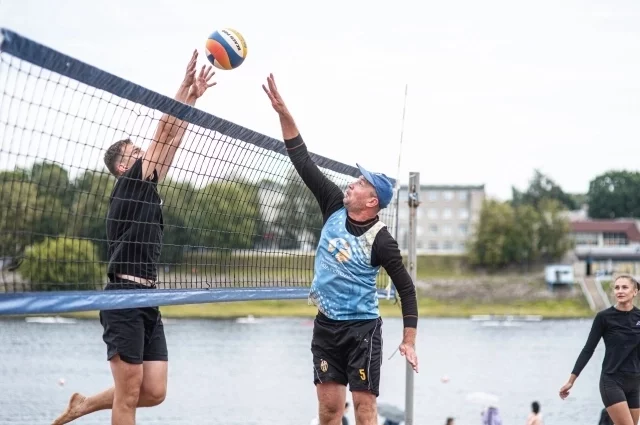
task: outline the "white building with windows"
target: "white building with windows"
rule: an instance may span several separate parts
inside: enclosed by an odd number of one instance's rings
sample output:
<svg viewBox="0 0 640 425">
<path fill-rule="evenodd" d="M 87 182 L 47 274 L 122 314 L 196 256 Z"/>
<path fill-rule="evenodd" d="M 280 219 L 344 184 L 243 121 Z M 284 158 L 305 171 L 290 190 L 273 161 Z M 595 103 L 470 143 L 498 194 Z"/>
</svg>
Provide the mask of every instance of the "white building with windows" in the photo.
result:
<svg viewBox="0 0 640 425">
<path fill-rule="evenodd" d="M 474 186 L 449 186 L 421 185 L 419 195 L 420 204 L 417 210 L 417 253 L 432 254 L 464 254 L 465 246 L 471 235 L 480 213 L 485 196 L 484 185 Z M 408 186 L 404 185 L 399 189 L 398 232 L 397 237 L 400 248 L 404 253 L 408 247 L 409 216 L 408 199 Z"/>
</svg>

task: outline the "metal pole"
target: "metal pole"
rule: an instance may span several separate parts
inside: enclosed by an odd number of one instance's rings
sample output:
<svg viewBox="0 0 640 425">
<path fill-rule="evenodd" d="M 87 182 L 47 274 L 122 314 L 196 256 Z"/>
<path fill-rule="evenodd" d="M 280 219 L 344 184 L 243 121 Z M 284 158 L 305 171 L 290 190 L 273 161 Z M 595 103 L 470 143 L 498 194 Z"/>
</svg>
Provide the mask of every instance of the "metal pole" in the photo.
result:
<svg viewBox="0 0 640 425">
<path fill-rule="evenodd" d="M 408 194 L 409 216 L 408 254 L 409 273 L 415 285 L 417 275 L 416 271 L 417 267 L 417 254 L 416 250 L 417 242 L 417 209 L 419 205 L 420 179 L 419 173 L 415 172 L 411 172 L 409 176 Z M 414 372 L 410 364 L 407 361 L 406 366 L 405 412 L 405 425 L 413 425 L 414 389 Z"/>
</svg>

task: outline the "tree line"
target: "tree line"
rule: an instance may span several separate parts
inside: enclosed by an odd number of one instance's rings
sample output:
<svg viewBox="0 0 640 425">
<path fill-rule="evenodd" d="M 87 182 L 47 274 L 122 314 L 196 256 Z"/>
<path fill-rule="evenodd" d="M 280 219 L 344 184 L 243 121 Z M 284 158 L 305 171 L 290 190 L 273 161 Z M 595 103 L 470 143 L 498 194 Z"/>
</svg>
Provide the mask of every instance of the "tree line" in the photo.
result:
<svg viewBox="0 0 640 425">
<path fill-rule="evenodd" d="M 471 264 L 491 269 L 497 269 L 513 265 L 527 266 L 560 260 L 573 246 L 568 219 L 563 212 L 569 210 L 576 210 L 586 206 L 588 210 L 588 217 L 592 219 L 640 218 L 640 173 L 627 171 L 610 171 L 597 176 L 590 182 L 587 194 L 567 194 L 558 184 L 539 170 L 535 171 L 526 191 L 520 191 L 512 186 L 512 198 L 507 201 L 485 200 L 474 234 L 468 245 L 468 256 Z"/>
<path fill-rule="evenodd" d="M 58 164 L 44 161 L 33 164 L 31 168 L 18 168 L 0 173 L 0 255 L 10 267 L 18 259 L 26 260 L 19 270 L 33 282 L 83 282 L 101 274 L 107 261 L 106 222 L 109 198 L 116 180 L 104 171 L 86 170 L 73 179 L 65 168 Z M 291 167 L 287 172 L 286 184 L 265 180 L 253 185 L 240 177 L 220 179 L 198 188 L 189 183 L 167 179 L 158 186 L 164 204 L 165 235 L 161 263 L 180 265 L 191 252 L 213 250 L 246 249 L 298 249 L 304 243 L 315 247 L 322 226 L 320 213 L 316 201 Z M 559 260 L 572 246 L 568 221 L 563 211 L 577 209 L 587 203 L 590 218 L 640 218 L 640 173 L 625 171 L 608 172 L 593 179 L 586 194 L 568 194 L 550 178 L 536 170 L 526 191 L 512 190 L 512 199 L 506 201 L 486 200 L 468 247 L 468 258 L 473 265 L 494 269 L 516 264 L 528 265 Z"/>
<path fill-rule="evenodd" d="M 5 264 L 24 260 L 18 270 L 32 282 L 67 283 L 90 281 L 103 272 L 107 261 L 106 218 L 110 195 L 117 179 L 107 173 L 95 170 L 86 170 L 72 180 L 68 170 L 58 164 L 44 161 L 36 163 L 29 169 L 18 168 L 0 173 L 0 257 L 5 258 Z M 297 249 L 305 239 L 314 245 L 321 229 L 321 215 L 316 201 L 291 167 L 288 171 L 284 184 L 266 180 L 253 184 L 241 178 L 222 178 L 198 188 L 187 182 L 166 179 L 157 186 L 163 202 L 164 234 L 161 263 L 179 265 L 189 253 L 196 251 L 263 248 L 268 249 Z"/>
</svg>

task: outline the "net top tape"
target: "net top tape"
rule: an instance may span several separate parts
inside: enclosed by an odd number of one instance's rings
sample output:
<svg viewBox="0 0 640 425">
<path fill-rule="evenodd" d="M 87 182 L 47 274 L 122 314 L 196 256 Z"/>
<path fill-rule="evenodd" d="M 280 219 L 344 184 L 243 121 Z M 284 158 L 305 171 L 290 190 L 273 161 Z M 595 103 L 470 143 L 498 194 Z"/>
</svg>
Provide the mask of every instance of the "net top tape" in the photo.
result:
<svg viewBox="0 0 640 425">
<path fill-rule="evenodd" d="M 180 119 L 202 127 L 280 154 L 287 155 L 285 146 L 281 141 L 246 128 L 152 91 L 141 86 L 109 73 L 45 46 L 22 36 L 8 29 L 0 28 L 0 50 L 13 56 L 43 68 L 128 100 L 176 117 Z M 313 160 L 318 166 L 329 170 L 354 177 L 360 176 L 358 168 L 310 152 Z M 391 179 L 394 185 L 395 179 Z"/>
</svg>

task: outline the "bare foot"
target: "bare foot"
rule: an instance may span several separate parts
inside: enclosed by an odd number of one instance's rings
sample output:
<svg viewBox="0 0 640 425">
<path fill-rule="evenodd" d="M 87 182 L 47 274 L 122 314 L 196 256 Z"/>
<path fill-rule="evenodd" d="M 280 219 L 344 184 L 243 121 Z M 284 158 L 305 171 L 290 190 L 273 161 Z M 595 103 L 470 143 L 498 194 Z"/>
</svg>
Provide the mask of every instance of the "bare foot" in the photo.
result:
<svg viewBox="0 0 640 425">
<path fill-rule="evenodd" d="M 68 405 L 65 411 L 57 418 L 53 421 L 51 425 L 62 425 L 70 422 L 76 419 L 82 415 L 80 407 L 87 398 L 78 393 L 74 393 L 71 397 Z"/>
</svg>

